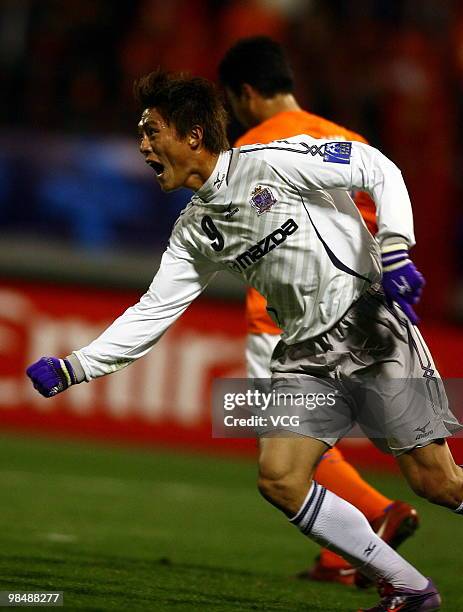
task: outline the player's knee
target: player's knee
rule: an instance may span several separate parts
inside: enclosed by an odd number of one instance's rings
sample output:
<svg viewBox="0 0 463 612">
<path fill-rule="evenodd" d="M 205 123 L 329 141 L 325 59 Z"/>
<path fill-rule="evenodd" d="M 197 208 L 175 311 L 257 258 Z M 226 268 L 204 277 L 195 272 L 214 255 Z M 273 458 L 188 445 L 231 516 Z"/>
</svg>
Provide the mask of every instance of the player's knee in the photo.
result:
<svg viewBox="0 0 463 612">
<path fill-rule="evenodd" d="M 276 475 L 260 474 L 258 480 L 257 486 L 259 491 L 264 498 L 272 502 L 277 501 L 286 487 L 285 479 L 284 476 Z"/>
<path fill-rule="evenodd" d="M 276 470 L 261 469 L 258 481 L 258 488 L 260 493 L 266 500 L 280 508 L 293 511 L 296 503 L 300 495 L 301 488 L 305 488 L 306 483 L 302 483 L 297 475 L 291 472 L 287 472 Z"/>
<path fill-rule="evenodd" d="M 463 493 L 463 481 L 455 475 L 443 474 L 439 471 L 427 471 L 420 474 L 418 478 L 414 479 L 410 484 L 414 492 L 420 496 L 435 504 L 451 508 L 455 507 L 455 504 L 461 503 L 461 497 Z"/>
<path fill-rule="evenodd" d="M 414 493 L 420 497 L 428 499 L 428 493 L 429 491 L 422 480 L 414 480 L 409 482 L 410 485 Z"/>
<path fill-rule="evenodd" d="M 288 506 L 292 506 L 296 488 L 290 476 L 286 476 L 275 478 L 270 478 L 266 476 L 260 476 L 258 482 L 258 489 L 262 496 L 268 501 L 280 508 L 288 509 Z"/>
<path fill-rule="evenodd" d="M 453 508 L 458 505 L 458 501 L 461 497 L 457 496 L 456 493 L 455 483 L 451 482 L 447 482 L 439 485 L 436 484 L 428 489 L 425 495 L 426 499 L 432 503 L 446 507 Z"/>
</svg>

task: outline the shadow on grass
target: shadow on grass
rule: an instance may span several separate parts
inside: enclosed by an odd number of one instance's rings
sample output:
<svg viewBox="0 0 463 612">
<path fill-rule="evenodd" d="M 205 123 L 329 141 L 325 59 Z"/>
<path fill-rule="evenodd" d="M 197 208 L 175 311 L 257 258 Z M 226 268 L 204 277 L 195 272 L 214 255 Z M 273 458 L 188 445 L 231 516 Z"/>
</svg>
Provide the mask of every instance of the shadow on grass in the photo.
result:
<svg viewBox="0 0 463 612">
<path fill-rule="evenodd" d="M 295 612 L 311 610 L 319 612 L 346 610 L 346 598 L 359 601 L 354 591 L 348 594 L 338 585 L 324 585 L 303 583 L 279 576 L 231 568 L 200 564 L 178 563 L 166 558 L 148 559 L 125 558 L 120 556 L 98 555 L 75 551 L 68 551 L 64 554 L 47 554 L 44 550 L 44 554 L 26 555 L 0 553 L 0 589 L 29 590 L 61 590 L 65 592 L 66 606 L 106 609 L 122 608 L 167 611 L 172 609 L 221 611 L 256 610 Z M 330 605 L 325 599 L 329 592 Z"/>
</svg>

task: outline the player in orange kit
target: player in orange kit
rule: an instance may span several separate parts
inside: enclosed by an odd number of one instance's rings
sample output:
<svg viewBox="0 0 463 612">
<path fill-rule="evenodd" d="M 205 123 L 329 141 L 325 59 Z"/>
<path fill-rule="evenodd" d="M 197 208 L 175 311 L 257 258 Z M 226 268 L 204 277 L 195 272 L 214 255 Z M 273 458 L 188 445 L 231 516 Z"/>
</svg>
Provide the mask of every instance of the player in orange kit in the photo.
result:
<svg viewBox="0 0 463 612">
<path fill-rule="evenodd" d="M 338 141 L 342 139 L 366 142 L 363 137 L 332 122 L 301 109 L 294 96 L 293 75 L 283 50 L 279 44 L 264 36 L 240 39 L 226 54 L 219 65 L 219 76 L 234 114 L 238 120 L 248 131 L 238 139 L 235 146 L 258 143 L 264 144 L 304 133 L 316 138 L 326 138 Z M 361 510 L 377 533 L 393 547 L 397 547 L 417 529 L 418 517 L 415 509 L 405 502 L 391 500 L 365 482 L 353 466 L 348 463 L 337 448 L 332 448 L 323 455 L 314 477 L 316 481 L 345 499 Z M 270 378 L 270 359 L 273 351 L 280 338 L 281 330 L 273 323 L 266 310 L 266 300 L 254 289 L 248 288 L 246 302 L 246 312 L 248 324 L 248 335 L 246 353 L 248 376 L 252 378 Z M 366 580 L 355 572 L 351 565 L 336 554 L 323 548 L 314 567 L 301 573 L 300 577 L 314 580 L 331 581 L 362 586 L 366 585 Z M 376 234 L 375 205 L 366 193 L 356 193 L 354 199 L 369 230 Z"/>
</svg>

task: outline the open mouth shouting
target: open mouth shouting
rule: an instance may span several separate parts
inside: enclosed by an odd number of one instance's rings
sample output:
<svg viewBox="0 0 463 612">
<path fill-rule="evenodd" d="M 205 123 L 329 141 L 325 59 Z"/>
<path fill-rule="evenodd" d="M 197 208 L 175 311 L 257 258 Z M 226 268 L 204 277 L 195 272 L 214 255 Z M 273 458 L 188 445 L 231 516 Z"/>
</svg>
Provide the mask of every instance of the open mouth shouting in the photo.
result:
<svg viewBox="0 0 463 612">
<path fill-rule="evenodd" d="M 164 171 L 164 165 L 161 163 L 157 161 L 146 159 L 146 163 L 155 171 L 157 178 L 159 178 L 163 175 Z"/>
</svg>

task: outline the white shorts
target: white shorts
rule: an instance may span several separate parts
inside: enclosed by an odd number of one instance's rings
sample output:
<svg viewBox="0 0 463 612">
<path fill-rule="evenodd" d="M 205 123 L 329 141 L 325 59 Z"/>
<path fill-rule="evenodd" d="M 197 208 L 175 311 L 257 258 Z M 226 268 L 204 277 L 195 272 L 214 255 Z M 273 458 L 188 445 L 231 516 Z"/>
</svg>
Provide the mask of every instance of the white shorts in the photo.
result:
<svg viewBox="0 0 463 612">
<path fill-rule="evenodd" d="M 382 293 L 371 291 L 364 295 L 333 328 L 317 337 L 292 345 L 287 345 L 281 341 L 274 352 L 271 362 L 272 387 L 282 393 L 297 395 L 318 393 L 325 397 L 335 396 L 335 400 L 308 411 L 301 408 L 301 426 L 296 429 L 297 433 L 320 439 L 332 446 L 349 431 L 356 422 L 367 436 L 383 450 L 398 455 L 417 446 L 423 446 L 435 440 L 448 437 L 463 428 L 449 409 L 444 386 L 427 347 L 417 328 L 411 324 L 402 312 L 388 307 Z"/>
</svg>

